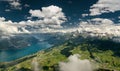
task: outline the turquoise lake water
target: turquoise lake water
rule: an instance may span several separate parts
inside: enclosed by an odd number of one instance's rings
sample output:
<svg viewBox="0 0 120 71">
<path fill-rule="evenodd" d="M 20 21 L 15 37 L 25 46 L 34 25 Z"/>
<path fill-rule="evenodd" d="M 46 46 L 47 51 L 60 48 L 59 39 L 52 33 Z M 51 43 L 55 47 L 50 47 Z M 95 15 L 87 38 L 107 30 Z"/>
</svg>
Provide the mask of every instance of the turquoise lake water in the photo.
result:
<svg viewBox="0 0 120 71">
<path fill-rule="evenodd" d="M 0 62 L 5 62 L 12 61 L 25 56 L 32 54 L 44 49 L 51 47 L 51 45 L 45 42 L 43 42 L 41 43 L 35 44 L 24 48 L 12 50 L 1 50 L 0 53 Z"/>
</svg>

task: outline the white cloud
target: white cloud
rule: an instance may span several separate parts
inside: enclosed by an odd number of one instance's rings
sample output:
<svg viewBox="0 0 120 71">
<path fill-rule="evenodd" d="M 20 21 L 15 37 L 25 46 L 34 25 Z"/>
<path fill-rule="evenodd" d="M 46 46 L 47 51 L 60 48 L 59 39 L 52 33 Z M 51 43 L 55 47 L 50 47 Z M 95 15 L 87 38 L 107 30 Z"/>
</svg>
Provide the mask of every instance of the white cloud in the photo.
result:
<svg viewBox="0 0 120 71">
<path fill-rule="evenodd" d="M 82 14 L 82 17 L 85 17 L 89 15 L 90 14 Z"/>
<path fill-rule="evenodd" d="M 20 7 L 21 5 L 19 1 L 20 0 L 14 0 L 9 3 L 13 9 L 17 9 L 21 10 L 23 8 Z"/>
<path fill-rule="evenodd" d="M 115 1 L 111 0 L 98 0 L 98 2 L 92 6 L 91 7 L 90 11 L 91 13 L 90 14 L 91 16 L 98 15 L 105 13 L 113 12 L 118 11 L 120 11 L 120 4 L 119 0 L 113 0 Z"/>
<path fill-rule="evenodd" d="M 116 37 L 120 36 L 120 25 L 118 24 L 114 24 L 114 22 L 112 22 L 112 21 L 108 19 L 96 18 L 94 19 L 93 19 L 88 22 L 81 22 L 80 24 L 80 28 L 83 28 L 79 31 L 90 32 L 89 35 L 94 36 L 102 36 L 100 37 L 104 36 L 111 37 L 115 36 Z M 79 29 L 78 28 L 78 30 L 79 30 Z"/>
<path fill-rule="evenodd" d="M 20 0 L 0 0 L 3 1 L 8 2 L 11 7 L 11 9 L 15 9 L 20 10 L 22 9 L 21 5 Z"/>
<path fill-rule="evenodd" d="M 39 9 L 37 13 L 36 10 L 30 10 L 31 16 L 31 17 L 35 17 L 33 16 L 40 18 L 42 17 L 44 19 L 40 19 L 33 21 L 30 20 L 17 22 L 13 22 L 9 20 L 10 21 L 6 21 L 4 17 L 1 17 L 0 20 L 0 29 L 3 33 L 4 31 L 4 34 L 9 34 L 7 33 L 12 34 L 27 33 L 39 33 L 37 32 L 42 33 L 44 30 L 44 32 L 48 32 L 49 30 L 49 32 L 55 30 L 57 28 L 62 28 L 61 24 L 64 22 L 65 22 L 66 19 L 63 12 L 62 13 L 62 8 L 60 8 L 56 6 L 50 5 L 52 6 L 47 7 L 43 7 L 41 12 Z M 43 16 L 40 15 L 42 14 Z M 30 27 L 32 28 L 29 28 Z"/>
<path fill-rule="evenodd" d="M 4 17 L 0 17 L 0 21 L 5 21 L 5 18 Z"/>
<path fill-rule="evenodd" d="M 118 18 L 120 19 L 120 15 Z"/>
<path fill-rule="evenodd" d="M 26 4 L 23 6 L 27 8 L 28 7 L 30 7 L 30 5 Z"/>
<path fill-rule="evenodd" d="M 114 24 L 114 22 L 112 20 L 100 18 L 95 18 L 90 20 L 96 23 L 94 24 L 98 24 L 107 25 L 109 26 L 110 24 Z"/>
<path fill-rule="evenodd" d="M 114 36 L 120 36 L 120 25 L 115 25 L 113 21 L 109 19 L 97 18 L 92 19 L 87 21 L 82 21 L 81 19 L 80 25 L 76 26 L 78 27 L 71 28 L 67 27 L 69 28 L 62 27 L 62 25 L 60 25 L 66 21 L 66 19 L 64 13 L 62 12 L 62 8 L 59 8 L 61 7 L 51 5 L 51 6 L 46 7 L 42 7 L 42 9 L 40 10 L 30 10 L 29 13 L 31 14 L 31 18 L 34 17 L 38 17 L 38 19 L 33 21 L 31 20 L 17 22 L 13 22 L 10 20 L 6 21 L 4 17 L 0 17 L 0 32 L 1 32 L 8 35 L 9 34 L 14 34 L 29 33 L 29 34 L 32 33 L 54 33 L 58 32 L 63 33 L 72 33 L 77 31 L 78 33 L 91 32 L 89 35 L 96 36 L 109 36 L 107 35 Z"/>
<path fill-rule="evenodd" d="M 40 68 L 38 63 L 37 58 L 35 58 L 33 59 L 31 65 L 32 63 L 32 67 L 33 71 L 40 71 Z"/>
<path fill-rule="evenodd" d="M 16 22 L 12 22 L 11 20 L 6 21 L 4 17 L 0 17 L 0 30 L 2 33 L 3 34 L 7 35 L 11 33 L 11 34 L 20 33 L 28 33 L 28 31 L 23 28 L 22 27 L 23 31 L 19 31 L 18 27 L 19 29 L 19 25 L 21 27 L 23 26 L 21 25 L 20 24 Z"/>
<path fill-rule="evenodd" d="M 12 11 L 9 9 L 5 9 L 5 13 L 6 12 Z"/>
<path fill-rule="evenodd" d="M 62 12 L 62 8 L 61 8 L 57 6 L 52 5 L 47 7 L 42 7 L 42 10 L 30 10 L 29 12 L 31 15 L 31 17 L 37 17 L 41 19 L 43 19 L 43 23 L 48 24 L 59 24 L 59 25 L 64 22 L 65 22 L 66 19 L 64 13 Z"/>
<path fill-rule="evenodd" d="M 70 61 L 66 62 L 61 62 L 59 63 L 60 69 L 60 71 L 93 71 L 93 68 L 89 60 L 81 60 L 79 59 L 79 55 L 77 54 L 73 54 L 75 55 L 71 55 L 68 59 Z"/>
<path fill-rule="evenodd" d="M 34 33 L 58 33 L 56 32 L 65 33 L 63 34 L 68 33 L 72 33 L 73 35 L 73 31 L 75 33 L 76 31 L 79 35 L 79 33 L 92 32 L 87 35 L 96 36 L 120 36 L 120 25 L 118 24 L 114 24 L 114 22 L 112 22 L 112 21 L 108 19 L 98 18 L 91 19 L 91 20 L 87 22 L 88 21 L 83 22 L 85 21 L 80 22 L 80 24 L 78 27 L 70 28 L 65 28 L 59 25 L 48 24 L 44 24 L 44 20 L 40 20 L 32 21 L 31 20 L 18 22 L 13 22 L 9 20 L 10 21 L 6 21 L 4 17 L 1 17 L 0 20 L 0 32 L 2 32 L 4 34 L 16 34 L 29 33 L 27 34 Z"/>
</svg>

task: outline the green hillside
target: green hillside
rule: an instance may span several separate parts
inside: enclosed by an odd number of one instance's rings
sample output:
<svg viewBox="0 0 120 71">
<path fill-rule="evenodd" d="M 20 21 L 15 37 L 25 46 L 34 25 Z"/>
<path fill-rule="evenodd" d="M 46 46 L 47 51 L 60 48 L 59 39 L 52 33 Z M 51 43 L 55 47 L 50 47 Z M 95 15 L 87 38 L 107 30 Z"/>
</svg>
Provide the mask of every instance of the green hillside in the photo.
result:
<svg viewBox="0 0 120 71">
<path fill-rule="evenodd" d="M 43 51 L 41 51 L 32 55 L 19 59 L 18 60 L 7 63 L 1 63 L 0 67 L 0 71 L 32 71 L 33 67 L 32 63 L 35 59 L 37 61 L 38 65 L 38 66 L 40 69 L 40 71 L 59 71 L 59 62 L 67 61 L 67 58 L 71 55 L 75 54 L 79 54 L 81 57 L 81 59 L 89 59 L 90 61 L 94 61 L 95 64 L 97 68 L 96 71 L 120 71 L 120 43 L 114 42 L 112 40 L 103 38 L 101 39 L 96 39 L 88 38 L 86 39 L 82 38 L 78 37 L 80 38 L 75 38 L 65 42 L 65 43 L 60 45 L 56 45 L 55 47 L 50 48 Z"/>
</svg>

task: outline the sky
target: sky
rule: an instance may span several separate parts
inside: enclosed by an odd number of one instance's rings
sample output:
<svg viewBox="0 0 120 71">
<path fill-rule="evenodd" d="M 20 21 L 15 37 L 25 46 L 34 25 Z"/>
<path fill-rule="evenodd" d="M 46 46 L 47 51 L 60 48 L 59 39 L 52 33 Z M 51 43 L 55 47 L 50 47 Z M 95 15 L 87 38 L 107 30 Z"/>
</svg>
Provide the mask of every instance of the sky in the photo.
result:
<svg viewBox="0 0 120 71">
<path fill-rule="evenodd" d="M 19 22 L 25 20 L 27 20 L 27 18 L 30 14 L 29 15 L 29 10 L 31 9 L 35 10 L 36 9 L 41 9 L 42 7 L 46 7 L 52 5 L 58 6 L 62 8 L 69 21 L 69 22 L 73 23 L 78 22 L 81 18 L 82 20 L 89 19 L 90 19 L 94 17 L 109 18 L 116 22 L 119 22 L 116 20 L 120 19 L 118 18 L 118 14 L 120 14 L 120 11 L 112 12 L 105 14 L 95 16 L 91 16 L 83 17 L 82 14 L 88 14 L 91 12 L 89 11 L 91 6 L 92 6 L 100 0 L 75 0 L 77 1 L 71 0 L 0 0 L 0 15 L 1 17 L 5 17 L 7 20 L 11 20 L 15 22 Z M 115 0 L 118 1 L 119 3 L 119 0 Z M 106 0 L 102 0 L 104 1 Z"/>
<path fill-rule="evenodd" d="M 67 28 L 71 27 L 77 27 L 79 26 L 87 23 L 88 24 L 104 24 L 106 32 L 111 31 L 111 24 L 118 24 L 120 23 L 120 4 L 119 0 L 81 0 L 43 0 L 0 0 L 0 31 L 7 33 L 12 33 L 25 32 L 25 33 L 29 32 L 33 32 L 37 31 L 42 32 L 43 30 L 45 31 L 47 30 L 51 32 L 55 31 L 58 32 L 59 30 L 54 30 L 57 28 L 61 29 L 66 29 L 62 27 L 67 27 Z M 66 31 L 72 31 L 76 30 L 77 29 L 76 28 L 73 29 L 71 28 L 68 30 L 64 30 Z M 100 29 L 102 30 L 98 32 L 105 32 L 100 28 L 104 25 L 100 26 L 96 27 Z M 112 29 L 115 30 L 117 30 L 114 28 L 118 27 L 119 30 L 119 26 L 114 26 L 112 25 Z M 90 29 L 86 31 L 91 31 L 91 29 Z M 78 29 L 82 29 L 81 28 L 77 28 L 78 31 Z M 94 27 L 95 30 L 97 28 L 95 27 Z M 90 25 L 89 28 L 91 28 Z M 40 29 L 43 28 L 42 30 Z"/>
<path fill-rule="evenodd" d="M 4 17 L 8 20 L 10 20 L 18 22 L 23 20 L 27 20 L 27 16 L 29 16 L 29 10 L 31 9 L 35 10 L 33 9 L 41 9 L 41 7 L 46 7 L 51 5 L 55 5 L 60 7 L 64 10 L 63 11 L 67 17 L 73 19 L 69 21 L 73 21 L 71 22 L 79 20 L 79 17 L 80 19 L 83 13 L 88 13 L 89 9 L 91 5 L 97 2 L 97 0 L 79 0 L 73 1 L 75 0 L 11 0 L 11 1 L 9 0 L 1 0 L 0 3 L 0 16 L 3 17 Z M 16 8 L 14 4 L 12 6 L 11 2 L 12 4 L 12 1 L 14 2 L 15 1 L 17 4 L 17 2 L 19 3 L 18 6 L 16 5 Z"/>
<path fill-rule="evenodd" d="M 36 9 L 41 9 L 42 7 L 46 7 L 52 5 L 58 6 L 62 8 L 63 10 L 63 11 L 67 17 L 70 23 L 71 21 L 72 23 L 78 21 L 80 17 L 81 18 L 82 18 L 82 14 L 84 13 L 88 13 L 89 9 L 91 5 L 97 2 L 97 0 L 75 0 L 77 1 L 71 0 L 11 0 L 11 1 L 9 0 L 1 0 L 0 3 L 0 15 L 1 17 L 5 17 L 7 20 L 11 20 L 15 22 L 24 21 L 22 20 L 27 20 L 27 18 L 30 14 L 29 15 L 29 10 L 31 9 L 35 10 Z M 18 6 L 10 3 L 12 3 L 12 1 L 14 2 L 15 1 L 17 5 L 17 1 L 19 3 Z"/>
</svg>

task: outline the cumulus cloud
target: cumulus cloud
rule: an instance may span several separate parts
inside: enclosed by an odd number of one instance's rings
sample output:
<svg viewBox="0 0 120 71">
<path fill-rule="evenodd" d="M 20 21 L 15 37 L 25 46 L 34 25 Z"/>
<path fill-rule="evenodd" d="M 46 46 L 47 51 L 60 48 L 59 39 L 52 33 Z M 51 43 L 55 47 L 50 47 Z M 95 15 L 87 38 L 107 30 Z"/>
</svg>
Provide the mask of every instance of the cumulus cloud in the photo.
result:
<svg viewBox="0 0 120 71">
<path fill-rule="evenodd" d="M 108 36 L 108 35 L 113 37 L 114 36 L 120 36 L 120 25 L 118 24 L 114 24 L 114 22 L 113 21 L 109 19 L 97 18 L 92 19 L 88 21 L 81 21 L 79 25 L 79 26 L 72 28 L 65 28 L 59 25 L 47 24 L 45 24 L 43 20 L 30 21 L 32 20 L 17 22 L 13 22 L 9 20 L 10 21 L 6 21 L 4 17 L 1 17 L 0 20 L 0 32 L 4 34 L 16 34 L 29 33 L 27 34 L 34 33 L 58 33 L 56 32 L 65 33 L 63 34 L 68 33 L 72 33 L 72 34 L 77 32 L 79 34 L 86 33 L 84 32 L 89 32 L 88 36 L 89 35 L 94 36 Z"/>
<path fill-rule="evenodd" d="M 26 4 L 23 6 L 26 8 L 31 6 L 27 4 Z"/>
<path fill-rule="evenodd" d="M 5 13 L 6 12 L 12 11 L 9 9 L 5 9 Z"/>
<path fill-rule="evenodd" d="M 12 33 L 12 34 L 15 33 L 13 34 L 24 33 L 37 33 L 35 32 L 39 33 L 37 32 L 41 33 L 46 31 L 50 31 L 48 32 L 55 30 L 57 28 L 62 28 L 61 24 L 64 22 L 65 22 L 66 19 L 64 13 L 62 12 L 62 8 L 59 8 L 61 7 L 50 5 L 52 6 L 44 7 L 43 7 L 41 11 L 39 10 L 30 10 L 31 17 L 38 17 L 39 19 L 33 21 L 31 20 L 17 22 L 13 22 L 10 20 L 6 21 L 4 17 L 0 17 L 0 31 L 2 31 L 2 32 L 7 34 Z"/>
<path fill-rule="evenodd" d="M 91 62 L 88 60 L 80 60 L 79 57 L 81 57 L 77 54 L 73 54 L 75 55 L 71 55 L 68 59 L 70 61 L 66 62 L 61 62 L 59 63 L 60 69 L 60 71 L 93 71 L 93 68 Z"/>
<path fill-rule="evenodd" d="M 96 23 L 94 24 L 97 24 L 108 25 L 108 26 L 112 24 L 114 24 L 114 22 L 113 21 L 109 19 L 98 18 L 94 18 L 90 20 Z"/>
<path fill-rule="evenodd" d="M 31 64 L 32 64 L 33 71 L 40 71 L 40 68 L 38 63 L 37 58 L 35 58 L 33 59 Z"/>
<path fill-rule="evenodd" d="M 12 22 L 11 20 L 5 21 L 7 20 L 3 17 L 0 17 L 0 32 L 5 35 L 6 34 L 7 35 L 11 33 L 11 34 L 24 33 L 28 33 L 28 31 L 23 28 L 22 28 L 22 24 L 21 26 L 20 24 L 16 22 Z M 22 31 L 19 31 L 19 27 L 21 27 L 21 29 L 23 29 Z"/>
<path fill-rule="evenodd" d="M 120 19 L 120 15 L 118 18 Z"/>
<path fill-rule="evenodd" d="M 98 0 L 98 2 L 92 6 L 91 7 L 90 11 L 91 13 L 90 14 L 91 16 L 103 14 L 101 13 L 107 13 L 111 12 L 120 11 L 120 4 L 119 0 L 113 0 L 115 1 L 111 0 Z"/>
<path fill-rule="evenodd" d="M 17 33 L 18 32 L 16 27 L 12 26 L 8 24 L 0 24 L 0 29 L 1 27 L 0 32 L 1 30 L 4 34 L 11 33 Z M 6 28 L 6 29 L 5 30 L 5 28 Z"/>
<path fill-rule="evenodd" d="M 42 10 L 30 10 L 29 12 L 31 15 L 31 17 L 37 17 L 41 19 L 43 19 L 43 23 L 48 24 L 60 24 L 64 22 L 65 22 L 66 19 L 64 13 L 62 12 L 62 8 L 61 8 L 57 6 L 52 5 L 47 7 L 42 7 Z"/>
<path fill-rule="evenodd" d="M 82 14 L 82 17 L 85 17 L 89 15 L 90 14 Z"/>
<path fill-rule="evenodd" d="M 80 26 L 82 29 L 81 30 L 77 29 L 80 31 L 89 32 L 89 35 L 96 36 L 104 36 L 111 37 L 116 36 L 120 36 L 120 32 L 119 34 L 120 30 L 120 25 L 118 24 L 114 24 L 114 22 L 112 20 L 108 19 L 99 18 L 95 18 L 93 19 L 89 20 L 91 21 L 85 22 L 80 22 Z"/>
<path fill-rule="evenodd" d="M 72 33 L 73 35 L 73 32 L 80 34 L 80 33 L 89 32 L 89 35 L 96 36 L 109 36 L 107 35 L 114 36 L 120 36 L 120 25 L 118 24 L 114 24 L 114 22 L 113 21 L 109 19 L 99 18 L 94 18 L 86 21 L 82 21 L 82 19 L 80 23 L 77 27 L 71 28 L 62 27 L 62 25 L 60 25 L 66 21 L 66 19 L 64 13 L 62 12 L 62 8 L 61 8 L 57 6 L 51 5 L 52 6 L 44 7 L 40 10 L 30 10 L 29 13 L 30 13 L 32 18 L 35 17 L 39 18 L 38 19 L 33 21 L 33 20 L 30 19 L 26 21 L 14 22 L 13 22 L 10 20 L 7 21 L 4 17 L 0 17 L 0 33 L 5 34 L 18 34 L 29 33 L 27 34 L 36 33 L 59 33 L 57 32 L 64 33 Z"/>
<path fill-rule="evenodd" d="M 5 21 L 5 18 L 4 17 L 0 17 L 0 21 Z"/>
<path fill-rule="evenodd" d="M 11 7 L 11 9 L 15 9 L 20 10 L 22 9 L 21 5 L 20 0 L 0 0 L 3 1 L 8 2 Z"/>
</svg>

